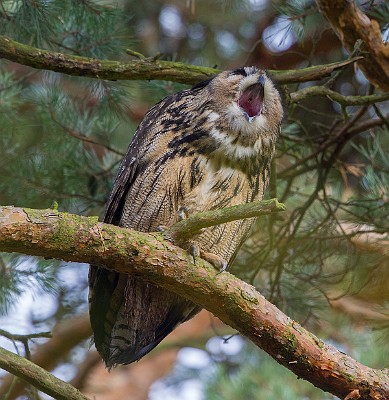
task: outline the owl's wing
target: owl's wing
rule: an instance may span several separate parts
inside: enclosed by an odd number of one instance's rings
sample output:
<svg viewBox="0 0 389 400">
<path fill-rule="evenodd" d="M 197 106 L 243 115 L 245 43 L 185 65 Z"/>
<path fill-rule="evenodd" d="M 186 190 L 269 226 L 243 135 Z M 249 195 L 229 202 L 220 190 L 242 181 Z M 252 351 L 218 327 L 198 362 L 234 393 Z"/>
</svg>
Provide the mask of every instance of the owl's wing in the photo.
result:
<svg viewBox="0 0 389 400">
<path fill-rule="evenodd" d="M 107 205 L 104 218 L 104 222 L 116 225 L 119 225 L 123 208 L 127 193 L 136 179 L 149 164 L 152 160 L 149 153 L 145 149 L 147 150 L 147 142 L 152 143 L 155 137 L 151 140 L 150 136 L 155 135 L 155 126 L 158 119 L 158 115 L 163 115 L 168 105 L 165 98 L 153 107 L 146 115 L 138 128 L 123 160 L 121 161 Z"/>
<path fill-rule="evenodd" d="M 94 335 L 94 340 L 96 347 L 102 355 L 103 359 L 107 362 L 109 355 L 107 339 L 106 322 L 108 314 L 115 315 L 120 307 L 127 280 L 127 276 L 110 271 L 103 268 L 91 265 L 89 271 L 89 299 L 90 317 Z M 119 225 L 123 208 L 127 193 L 137 176 L 141 173 L 142 165 L 146 165 L 148 160 L 141 156 L 142 146 L 147 136 L 147 131 L 140 125 L 131 143 L 125 156 L 121 162 L 118 171 L 105 211 L 104 222 L 116 225 Z M 114 320 L 110 322 L 111 327 L 114 322 Z"/>
<path fill-rule="evenodd" d="M 173 131 L 176 136 L 182 135 L 182 126 L 192 120 L 189 108 L 198 92 L 205 88 L 212 79 L 205 81 L 201 82 L 190 89 L 169 96 L 159 102 L 148 111 L 138 128 L 125 156 L 120 165 L 106 208 L 104 222 L 119 225 L 127 193 L 133 184 L 137 177 L 142 175 L 143 171 L 152 163 L 156 161 L 157 156 L 162 159 L 168 155 L 163 147 L 159 152 L 155 151 L 156 143 L 163 141 L 164 136 L 171 136 Z M 174 148 L 169 150 L 174 153 Z"/>
<path fill-rule="evenodd" d="M 119 225 L 121 214 L 128 189 L 129 189 L 137 176 L 138 176 L 141 169 L 139 159 L 132 153 L 136 153 L 136 149 L 130 148 L 120 165 L 118 173 L 106 207 L 104 222 L 116 225 Z"/>
<path fill-rule="evenodd" d="M 142 281 L 136 277 L 112 272 L 100 267 L 91 266 L 89 274 L 90 296 L 89 294 L 91 324 L 94 332 L 95 345 L 108 367 L 121 363 L 129 363 L 143 357 L 180 323 L 192 317 L 200 308 L 174 294 Z M 196 87 L 193 91 L 185 91 L 166 98 L 148 112 L 137 131 L 125 157 L 120 166 L 107 206 L 104 221 L 109 223 L 146 231 L 150 228 L 163 223 L 177 211 L 171 204 L 172 194 L 177 192 L 175 185 L 179 184 L 179 175 L 168 182 L 164 179 L 185 167 L 179 163 L 184 162 L 184 158 L 176 158 L 174 167 L 168 172 L 164 158 L 167 154 L 168 146 L 159 150 L 157 144 L 164 141 L 164 135 L 171 137 L 174 127 L 182 123 L 182 116 L 177 111 L 177 104 L 189 104 L 188 98 L 207 85 Z M 165 194 L 161 194 L 157 189 L 158 184 L 165 185 Z M 176 135 L 183 134 L 177 129 Z M 175 122 L 174 118 L 181 119 Z"/>
</svg>

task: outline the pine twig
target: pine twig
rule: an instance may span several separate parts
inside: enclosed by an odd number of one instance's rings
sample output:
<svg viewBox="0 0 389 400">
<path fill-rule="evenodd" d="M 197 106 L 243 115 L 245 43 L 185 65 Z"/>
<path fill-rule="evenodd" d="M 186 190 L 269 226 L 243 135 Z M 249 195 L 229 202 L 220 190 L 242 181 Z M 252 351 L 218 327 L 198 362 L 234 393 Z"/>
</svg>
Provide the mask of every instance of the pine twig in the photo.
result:
<svg viewBox="0 0 389 400">
<path fill-rule="evenodd" d="M 52 371 L 63 359 L 70 350 L 84 340 L 88 339 L 92 334 L 88 315 L 82 315 L 77 317 L 59 322 L 52 330 L 52 337 L 44 343 L 37 346 L 32 354 L 30 359 L 32 362 L 48 371 Z M 24 392 L 26 384 L 23 380 L 19 379 L 15 383 L 12 375 L 10 374 L 2 377 L 0 387 L 0 400 L 9 393 L 9 398 L 14 399 L 20 397 Z"/>
<path fill-rule="evenodd" d="M 251 218 L 263 215 L 267 215 L 273 213 L 281 211 L 285 211 L 286 207 L 276 199 L 271 199 L 269 200 L 265 200 L 233 206 L 218 210 L 206 211 L 192 215 L 187 218 L 180 221 L 169 228 L 165 233 L 173 238 L 180 238 L 181 240 L 192 236 L 202 229 L 205 228 L 241 219 Z"/>
<path fill-rule="evenodd" d="M 25 342 L 26 340 L 30 340 L 36 338 L 51 338 L 53 333 L 49 332 L 43 332 L 28 334 L 22 335 L 24 334 L 17 334 L 11 333 L 2 329 L 0 329 L 0 335 L 6 337 L 11 340 Z"/>
</svg>

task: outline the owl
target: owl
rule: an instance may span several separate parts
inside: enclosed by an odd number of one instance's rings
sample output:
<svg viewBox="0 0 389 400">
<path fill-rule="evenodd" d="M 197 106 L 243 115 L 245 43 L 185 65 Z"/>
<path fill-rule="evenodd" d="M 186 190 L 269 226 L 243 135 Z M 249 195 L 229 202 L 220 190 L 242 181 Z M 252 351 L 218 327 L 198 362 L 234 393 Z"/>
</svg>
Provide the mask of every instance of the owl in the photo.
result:
<svg viewBox="0 0 389 400">
<path fill-rule="evenodd" d="M 266 72 L 255 67 L 246 67 L 222 73 L 187 90 L 168 96 L 150 109 L 138 128 L 119 169 L 106 209 L 104 222 L 144 232 L 156 231 L 161 227 L 169 227 L 181 219 L 202 211 L 219 209 L 262 199 L 269 180 L 270 163 L 273 156 L 283 114 L 280 96 Z M 153 284 L 145 282 L 137 276 L 112 272 L 100 267 L 91 266 L 89 276 L 90 293 L 89 297 L 91 322 L 96 347 L 108 368 L 121 364 L 127 364 L 140 359 L 160 343 L 172 330 L 198 313 L 201 307 L 175 294 Z M 176 243 L 190 252 L 194 258 L 198 256 L 210 262 L 221 271 L 230 265 L 254 221 L 250 218 L 231 222 L 204 229 L 189 240 Z"/>
</svg>

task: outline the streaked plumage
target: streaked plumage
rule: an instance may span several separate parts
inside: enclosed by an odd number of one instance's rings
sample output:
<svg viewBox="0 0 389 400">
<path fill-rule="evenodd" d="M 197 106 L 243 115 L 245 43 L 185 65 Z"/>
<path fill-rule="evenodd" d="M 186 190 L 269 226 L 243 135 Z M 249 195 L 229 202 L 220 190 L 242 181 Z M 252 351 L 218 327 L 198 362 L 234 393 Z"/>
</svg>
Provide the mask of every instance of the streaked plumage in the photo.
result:
<svg viewBox="0 0 389 400">
<path fill-rule="evenodd" d="M 254 67 L 247 67 L 232 71 L 227 71 L 190 89 L 168 96 L 150 110 L 140 125 L 121 165 L 106 209 L 105 222 L 142 231 L 155 231 L 161 226 L 169 226 L 177 222 L 182 214 L 191 214 L 206 210 L 216 209 L 261 199 L 268 182 L 271 159 L 273 155 L 283 113 L 279 95 L 265 72 Z M 107 366 L 130 363 L 144 356 L 178 325 L 192 317 L 200 311 L 200 307 L 174 294 L 143 281 L 138 277 L 119 274 L 91 265 L 90 274 L 90 313 L 95 343 Z M 179 244 L 193 252 L 200 251 L 201 256 L 219 268 L 230 264 L 255 219 L 236 221 L 206 229 L 189 242 Z"/>
</svg>

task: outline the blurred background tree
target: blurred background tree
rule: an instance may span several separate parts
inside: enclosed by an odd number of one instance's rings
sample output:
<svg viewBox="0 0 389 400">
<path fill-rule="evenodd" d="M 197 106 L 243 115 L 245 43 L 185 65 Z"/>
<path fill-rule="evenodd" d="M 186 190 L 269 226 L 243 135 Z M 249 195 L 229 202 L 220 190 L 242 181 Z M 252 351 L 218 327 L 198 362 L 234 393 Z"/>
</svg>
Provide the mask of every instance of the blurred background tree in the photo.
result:
<svg viewBox="0 0 389 400">
<path fill-rule="evenodd" d="M 277 197 L 288 206 L 286 214 L 261 218 L 239 254 L 231 272 L 251 283 L 272 302 L 317 335 L 369 366 L 377 368 L 388 367 L 389 343 L 388 193 L 389 189 L 389 101 L 348 106 L 334 101 L 324 95 L 304 98 L 296 103 L 289 94 L 314 85 L 309 82 L 281 87 L 287 113 L 273 166 L 269 197 Z M 106 372 L 93 348 L 89 349 L 90 328 L 87 313 L 87 269 L 69 264 L 16 255 L 0 254 L 0 305 L 2 333 L 0 344 L 25 355 L 95 399 L 259 399 L 329 399 L 334 398 L 297 378 L 204 311 L 178 329 L 151 354 L 136 364 Z M 115 1 L 2 0 L 0 4 L 0 33 L 24 44 L 68 54 L 123 61 L 132 59 L 127 48 L 152 58 L 160 52 L 164 60 L 177 60 L 191 64 L 229 69 L 247 65 L 257 65 L 267 69 L 296 69 L 348 59 L 349 55 L 313 0 L 276 1 L 256 0 L 223 1 L 181 0 L 146 2 L 127 0 Z M 0 204 L 44 209 L 58 201 L 60 210 L 86 215 L 101 215 L 120 161 L 137 126 L 149 108 L 163 97 L 187 86 L 166 81 L 105 81 L 39 70 L 4 60 L 0 63 Z M 343 95 L 364 96 L 379 93 L 355 65 L 349 65 L 318 83 Z M 0 376 L 0 398 L 48 398 L 3 372 Z M 360 9 L 379 24 L 385 42 L 389 36 L 389 7 L 386 1 L 359 2 Z M 32 339 L 22 345 L 11 335 L 50 331 L 54 332 L 53 338 Z M 357 45 L 352 56 L 362 54 Z"/>
</svg>

